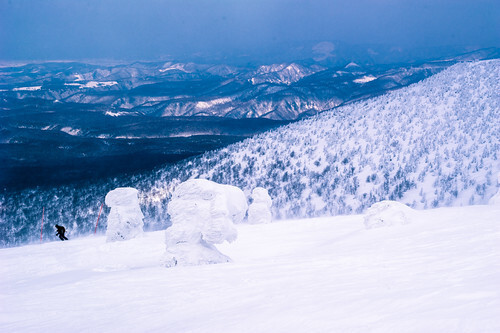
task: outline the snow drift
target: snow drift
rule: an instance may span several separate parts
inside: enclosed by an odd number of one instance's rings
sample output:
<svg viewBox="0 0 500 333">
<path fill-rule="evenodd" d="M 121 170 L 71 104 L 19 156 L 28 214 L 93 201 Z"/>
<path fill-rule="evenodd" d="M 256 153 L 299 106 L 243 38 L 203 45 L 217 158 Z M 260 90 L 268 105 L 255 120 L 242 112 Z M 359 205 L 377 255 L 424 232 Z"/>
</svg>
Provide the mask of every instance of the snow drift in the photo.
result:
<svg viewBox="0 0 500 333">
<path fill-rule="evenodd" d="M 245 215 L 247 208 L 246 198 L 241 190 L 229 185 L 223 185 L 202 179 L 192 179 L 178 185 L 173 194 L 172 199 L 168 205 L 168 212 L 171 217 L 172 224 L 165 232 L 166 253 L 164 259 L 165 266 L 211 264 L 231 261 L 228 257 L 219 252 L 214 245 L 225 241 L 232 242 L 237 238 L 237 232 L 234 223 L 239 223 Z"/>
<path fill-rule="evenodd" d="M 117 188 L 111 191 L 106 195 L 105 202 L 111 209 L 107 219 L 107 223 L 106 238 L 108 242 L 127 240 L 134 238 L 143 233 L 143 215 L 139 205 L 138 190 L 134 188 L 126 187 L 128 188 Z"/>
</svg>

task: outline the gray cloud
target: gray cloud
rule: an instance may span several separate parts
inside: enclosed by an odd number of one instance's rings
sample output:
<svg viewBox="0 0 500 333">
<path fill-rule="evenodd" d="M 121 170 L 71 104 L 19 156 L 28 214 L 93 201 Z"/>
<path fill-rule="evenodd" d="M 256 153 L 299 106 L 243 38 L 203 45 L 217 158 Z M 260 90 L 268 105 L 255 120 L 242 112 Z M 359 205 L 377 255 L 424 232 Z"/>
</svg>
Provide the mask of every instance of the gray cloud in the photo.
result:
<svg viewBox="0 0 500 333">
<path fill-rule="evenodd" d="M 350 0 L 171 0 L 167 1 L 153 0 L 0 0 L 0 59 L 139 59 L 157 59 L 169 57 L 189 57 L 194 55 L 228 57 L 240 55 L 280 55 L 301 47 L 311 48 L 321 42 L 334 42 L 339 41 L 352 44 L 383 44 L 397 48 L 418 48 L 447 46 L 466 47 L 479 47 L 500 46 L 500 2 L 495 0 Z"/>
</svg>

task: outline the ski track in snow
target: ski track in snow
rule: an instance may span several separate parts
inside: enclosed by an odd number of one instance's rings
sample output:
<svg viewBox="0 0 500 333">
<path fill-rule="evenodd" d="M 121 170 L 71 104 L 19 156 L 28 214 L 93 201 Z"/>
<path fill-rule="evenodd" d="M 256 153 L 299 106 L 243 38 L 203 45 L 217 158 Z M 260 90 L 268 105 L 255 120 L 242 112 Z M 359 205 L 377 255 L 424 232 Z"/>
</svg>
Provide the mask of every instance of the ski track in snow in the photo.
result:
<svg viewBox="0 0 500 333">
<path fill-rule="evenodd" d="M 500 206 L 470 206 L 419 211 L 419 218 L 411 224 L 365 230 L 362 215 L 284 221 L 261 225 L 238 225 L 239 238 L 233 243 L 218 245 L 219 249 L 233 259 L 233 263 L 213 265 L 165 268 L 159 264 L 165 251 L 164 231 L 145 233 L 142 237 L 124 242 L 106 243 L 104 236 L 81 238 L 0 250 L 0 332 L 296 332 L 500 332 Z"/>
</svg>

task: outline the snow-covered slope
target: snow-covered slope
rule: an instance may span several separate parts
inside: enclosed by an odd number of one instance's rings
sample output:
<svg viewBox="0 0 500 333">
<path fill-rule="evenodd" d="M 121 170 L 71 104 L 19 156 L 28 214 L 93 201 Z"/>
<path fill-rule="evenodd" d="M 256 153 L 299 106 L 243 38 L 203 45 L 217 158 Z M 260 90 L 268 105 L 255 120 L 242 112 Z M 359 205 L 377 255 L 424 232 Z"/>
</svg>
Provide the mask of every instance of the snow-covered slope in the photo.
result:
<svg viewBox="0 0 500 333">
<path fill-rule="evenodd" d="M 242 188 L 247 197 L 256 186 L 267 188 L 273 201 L 273 218 L 278 219 L 345 214 L 364 211 L 375 202 L 385 199 L 397 200 L 414 208 L 425 208 L 486 203 L 498 191 L 497 176 L 500 172 L 500 96 L 500 59 L 480 62 L 458 64 L 424 81 L 373 99 L 355 103 L 270 131 L 221 150 L 207 153 L 197 158 L 141 175 L 118 179 L 102 184 L 70 186 L 48 189 L 34 189 L 3 197 L 0 212 L 0 241 L 7 245 L 36 240 L 41 226 L 41 213 L 44 206 L 47 219 L 69 225 L 76 232 L 84 234 L 93 230 L 101 201 L 107 191 L 120 186 L 131 186 L 140 190 L 140 197 L 146 230 L 162 228 L 170 224 L 166 209 L 174 187 L 186 179 L 199 177 Z"/>
<path fill-rule="evenodd" d="M 497 190 L 496 176 L 500 171 L 500 94 L 500 59 L 481 62 L 458 64 L 422 82 L 379 97 L 338 108 L 326 113 L 263 134 L 178 166 L 178 171 L 167 170 L 159 172 L 159 179 L 153 186 L 161 191 L 177 177 L 202 177 L 244 188 L 247 194 L 256 186 L 266 187 L 271 192 L 275 217 L 299 217 L 361 212 L 375 202 L 384 199 L 397 200 L 416 208 L 486 203 Z"/>
<path fill-rule="evenodd" d="M 304 77 L 311 75 L 315 73 L 327 69 L 316 65 L 310 67 L 310 68 L 302 66 L 298 64 L 293 63 L 291 64 L 278 64 L 261 66 L 253 73 L 250 79 L 253 85 L 267 82 L 268 83 L 286 84 L 288 85 L 298 81 Z"/>
<path fill-rule="evenodd" d="M 145 233 L 144 237 L 124 242 L 106 243 L 102 236 L 69 240 L 0 250 L 0 332 L 7 332 L 328 332 L 500 332 L 500 239 L 499 208 L 494 206 L 471 206 L 456 208 L 443 208 L 419 212 L 419 218 L 410 224 L 376 229 L 365 229 L 362 216 L 332 217 L 257 225 L 238 225 L 238 240 L 218 247 L 233 259 L 233 263 L 188 267 L 165 268 L 159 264 L 165 251 L 164 232 Z"/>
</svg>

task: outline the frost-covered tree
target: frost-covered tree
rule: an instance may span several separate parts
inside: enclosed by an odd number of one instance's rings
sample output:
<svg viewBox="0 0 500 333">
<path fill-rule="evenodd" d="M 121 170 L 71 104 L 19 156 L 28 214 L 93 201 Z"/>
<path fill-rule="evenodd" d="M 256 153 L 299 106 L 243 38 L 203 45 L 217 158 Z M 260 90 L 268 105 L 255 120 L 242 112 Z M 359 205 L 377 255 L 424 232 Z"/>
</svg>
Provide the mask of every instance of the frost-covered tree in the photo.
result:
<svg viewBox="0 0 500 333">
<path fill-rule="evenodd" d="M 260 187 L 256 187 L 252 192 L 251 197 L 253 202 L 249 205 L 248 212 L 248 223 L 253 224 L 270 223 L 272 219 L 271 208 L 272 204 L 272 200 L 268 192 L 265 188 Z"/>
<path fill-rule="evenodd" d="M 491 205 L 500 206 L 500 172 L 497 177 L 497 189 L 498 187 L 497 193 L 490 198 L 488 202 Z"/>
<path fill-rule="evenodd" d="M 128 240 L 134 238 L 143 233 L 143 214 L 139 205 L 138 190 L 134 188 L 127 187 L 125 188 L 118 188 L 111 191 L 106 195 L 105 202 L 107 206 L 111 208 L 107 221 L 106 239 L 108 242 Z"/>
<path fill-rule="evenodd" d="M 166 252 L 164 258 L 164 263 L 167 268 L 178 265 L 194 265 L 219 263 L 231 261 L 228 257 L 219 252 L 214 245 L 225 241 L 232 242 L 237 238 L 237 232 L 233 223 L 240 223 L 247 211 L 247 205 L 244 193 L 236 187 L 228 185 L 223 185 L 203 179 L 191 179 L 177 186 L 168 205 L 168 212 L 171 217 L 172 224 L 165 233 Z"/>
<path fill-rule="evenodd" d="M 395 201 L 383 200 L 385 201 L 378 202 L 372 205 L 366 212 L 364 218 L 364 224 L 367 229 L 389 226 L 397 224 L 402 225 L 410 223 L 415 219 L 416 211 L 401 203 Z"/>
</svg>

